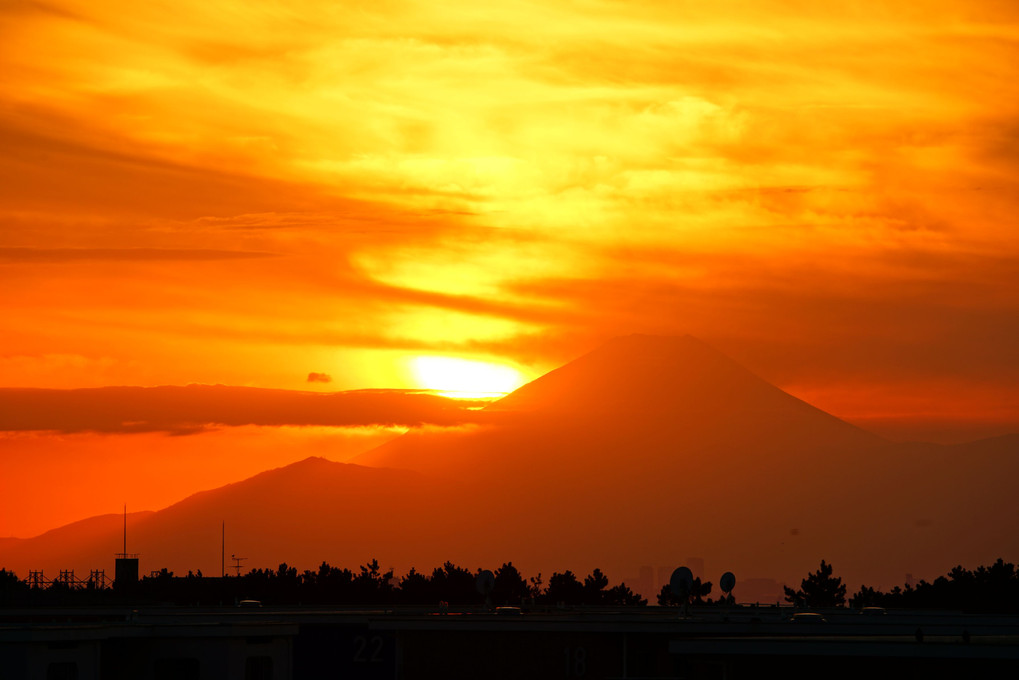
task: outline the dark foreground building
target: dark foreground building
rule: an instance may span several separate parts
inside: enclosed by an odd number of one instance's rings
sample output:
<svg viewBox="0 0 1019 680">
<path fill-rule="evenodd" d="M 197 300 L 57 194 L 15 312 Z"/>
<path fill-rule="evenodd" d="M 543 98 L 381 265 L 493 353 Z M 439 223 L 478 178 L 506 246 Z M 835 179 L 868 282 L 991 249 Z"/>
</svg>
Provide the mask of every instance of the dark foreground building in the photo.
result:
<svg viewBox="0 0 1019 680">
<path fill-rule="evenodd" d="M 298 608 L 263 608 L 252 602 L 251 607 L 102 609 L 97 608 L 4 610 L 0 615 L 0 678 L 54 680 L 274 680 L 444 678 L 449 679 L 600 678 L 826 678 L 931 678 L 1016 677 L 1019 672 L 1019 617 L 920 612 L 861 613 L 845 609 L 822 611 L 822 617 L 792 617 L 794 609 L 773 607 L 741 607 L 694 610 L 685 618 L 675 609 L 658 608 L 606 610 L 468 611 L 441 613 L 424 609 L 354 610 Z"/>
</svg>

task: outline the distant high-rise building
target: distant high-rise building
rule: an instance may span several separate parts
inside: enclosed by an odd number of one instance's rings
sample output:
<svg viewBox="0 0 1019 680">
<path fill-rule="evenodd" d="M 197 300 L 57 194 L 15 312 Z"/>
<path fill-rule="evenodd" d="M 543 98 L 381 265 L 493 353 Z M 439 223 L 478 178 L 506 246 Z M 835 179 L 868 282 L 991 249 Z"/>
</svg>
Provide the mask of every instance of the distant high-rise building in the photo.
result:
<svg viewBox="0 0 1019 680">
<path fill-rule="evenodd" d="M 671 580 L 671 576 L 673 572 L 679 565 L 673 566 L 659 566 L 657 571 L 658 575 L 658 579 L 655 588 L 656 595 L 660 591 L 663 586 L 669 584 Z"/>
<path fill-rule="evenodd" d="M 704 559 L 700 557 L 687 557 L 685 564 L 691 571 L 694 578 L 699 578 L 705 581 L 704 568 Z"/>
<path fill-rule="evenodd" d="M 646 598 L 652 603 L 656 601 L 657 591 L 655 586 L 654 571 L 652 567 L 647 565 L 643 565 L 639 567 L 638 577 L 624 581 L 633 592 L 637 593 Z"/>
</svg>

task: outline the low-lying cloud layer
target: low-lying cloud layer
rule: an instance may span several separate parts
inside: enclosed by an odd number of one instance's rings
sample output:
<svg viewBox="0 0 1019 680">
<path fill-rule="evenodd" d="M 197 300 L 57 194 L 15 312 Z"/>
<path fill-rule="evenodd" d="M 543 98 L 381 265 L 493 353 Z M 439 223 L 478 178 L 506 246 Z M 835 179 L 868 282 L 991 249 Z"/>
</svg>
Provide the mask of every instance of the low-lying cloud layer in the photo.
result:
<svg viewBox="0 0 1019 680">
<path fill-rule="evenodd" d="M 246 426 L 413 427 L 427 425 L 455 426 L 478 421 L 478 415 L 469 409 L 483 403 L 473 400 L 456 400 L 430 394 L 383 390 L 324 394 L 225 386 L 190 385 L 182 387 L 113 387 L 71 390 L 0 388 L 0 431 L 33 431 L 119 433 L 160 432 L 188 434 L 219 426 Z"/>
</svg>

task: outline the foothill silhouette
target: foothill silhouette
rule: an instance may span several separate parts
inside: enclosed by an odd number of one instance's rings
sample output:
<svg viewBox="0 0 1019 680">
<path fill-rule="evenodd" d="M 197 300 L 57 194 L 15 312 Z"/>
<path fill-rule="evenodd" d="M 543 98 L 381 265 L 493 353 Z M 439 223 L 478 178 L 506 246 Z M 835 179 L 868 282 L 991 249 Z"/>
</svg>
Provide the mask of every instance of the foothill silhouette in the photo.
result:
<svg viewBox="0 0 1019 680">
<path fill-rule="evenodd" d="M 128 516 L 132 552 L 142 553 L 144 565 L 176 572 L 220 573 L 221 526 L 226 523 L 229 548 L 250 558 L 250 564 L 277 564 L 283 558 L 300 570 L 353 555 L 373 555 L 404 570 L 415 564 L 502 564 L 509 555 L 520 565 L 554 564 L 563 576 L 554 586 L 567 592 L 574 588 L 563 567 L 577 564 L 596 565 L 607 573 L 632 574 L 637 565 L 674 562 L 677 542 L 740 575 L 791 582 L 800 567 L 824 555 L 849 583 L 893 583 L 904 573 L 927 573 L 927 565 L 978 562 L 1002 552 L 1002 537 L 1019 535 L 1019 514 L 1000 511 L 1012 503 L 1012 481 L 1019 476 L 1018 436 L 952 446 L 890 442 L 797 399 L 693 337 L 619 337 L 528 384 L 484 409 L 470 427 L 417 428 L 346 463 L 313 457 L 189 497 L 161 510 Z M 1 566 L 14 571 L 102 568 L 121 541 L 121 516 L 93 517 L 28 539 L 4 539 Z"/>
</svg>

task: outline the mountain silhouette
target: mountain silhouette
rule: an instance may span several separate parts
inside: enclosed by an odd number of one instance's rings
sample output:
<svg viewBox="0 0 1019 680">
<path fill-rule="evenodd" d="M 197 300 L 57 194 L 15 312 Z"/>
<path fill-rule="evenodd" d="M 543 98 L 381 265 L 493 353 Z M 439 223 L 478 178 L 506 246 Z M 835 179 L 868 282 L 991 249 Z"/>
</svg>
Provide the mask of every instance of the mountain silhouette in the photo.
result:
<svg viewBox="0 0 1019 680">
<path fill-rule="evenodd" d="M 389 511 L 405 506 L 409 510 L 422 503 L 428 491 L 417 473 L 364 467 L 312 457 L 217 489 L 200 492 L 157 512 L 128 514 L 127 551 L 141 554 L 142 573 L 163 568 L 179 572 L 201 569 L 207 575 L 220 575 L 225 532 L 226 557 L 235 554 L 245 557 L 244 568 L 276 566 L 282 561 L 315 566 L 325 558 L 356 561 L 387 554 L 389 544 L 415 546 L 415 513 L 396 521 Z M 2 559 L 6 567 L 25 575 L 29 569 L 43 569 L 50 578 L 60 569 L 75 567 L 83 573 L 105 566 L 111 576 L 112 557 L 123 550 L 123 516 L 114 514 L 96 517 L 7 545 Z"/>
<path fill-rule="evenodd" d="M 704 557 L 709 574 L 731 569 L 740 577 L 765 576 L 794 581 L 823 557 L 850 583 L 899 584 L 906 573 L 940 575 L 958 564 L 984 564 L 1019 557 L 1019 516 L 1008 512 L 1019 471 L 1019 436 L 956 446 L 890 443 L 794 398 L 694 338 L 629 337 L 617 339 L 525 386 L 486 409 L 482 425 L 412 432 L 344 464 L 313 458 L 191 497 L 129 525 L 129 551 L 142 553 L 142 573 L 164 567 L 218 574 L 221 567 L 221 523 L 226 521 L 226 553 L 247 556 L 246 568 L 287 562 L 304 569 L 324 561 L 351 568 L 376 556 L 386 567 L 428 569 L 448 559 L 468 567 L 494 567 L 509 559 L 528 572 L 598 568 L 624 579 L 643 564 L 674 567 L 693 555 Z M 4 546 L 3 566 L 17 569 L 96 568 L 81 561 L 121 551 L 120 524 L 113 523 L 100 548 L 65 547 L 50 534 Z"/>
<path fill-rule="evenodd" d="M 125 518 L 123 514 L 107 514 L 88 518 L 53 529 L 33 538 L 23 539 L 17 538 L 4 540 L 0 557 L 0 567 L 15 571 L 24 579 L 30 570 L 43 571 L 46 578 L 55 578 L 61 569 L 73 569 L 77 578 L 87 578 L 90 570 L 105 570 L 108 577 L 113 578 L 114 554 L 123 552 L 123 541 Z M 132 536 L 140 524 L 154 515 L 152 511 L 127 513 L 127 532 Z"/>
<path fill-rule="evenodd" d="M 695 338 L 635 335 L 613 339 L 597 349 L 525 385 L 487 408 L 492 427 L 454 432 L 415 431 L 355 458 L 355 463 L 421 470 L 480 474 L 500 472 L 484 462 L 484 458 L 511 456 L 530 459 L 544 467 L 579 461 L 614 463 L 623 450 L 632 463 L 637 457 L 663 465 L 692 463 L 685 454 L 701 450 L 736 449 L 756 458 L 777 450 L 847 451 L 879 446 L 886 441 L 789 395 Z"/>
<path fill-rule="evenodd" d="M 832 417 L 773 386 L 711 347 L 691 336 L 673 337 L 631 335 L 613 339 L 583 356 L 532 381 L 490 406 L 488 410 L 528 412 L 603 414 L 687 413 L 712 414 L 768 412 L 774 414 L 793 413 Z"/>
</svg>

